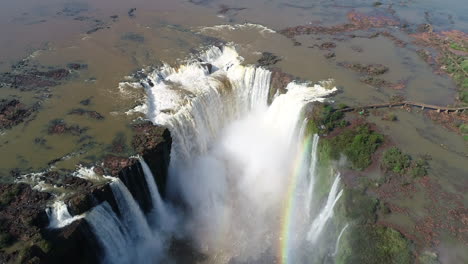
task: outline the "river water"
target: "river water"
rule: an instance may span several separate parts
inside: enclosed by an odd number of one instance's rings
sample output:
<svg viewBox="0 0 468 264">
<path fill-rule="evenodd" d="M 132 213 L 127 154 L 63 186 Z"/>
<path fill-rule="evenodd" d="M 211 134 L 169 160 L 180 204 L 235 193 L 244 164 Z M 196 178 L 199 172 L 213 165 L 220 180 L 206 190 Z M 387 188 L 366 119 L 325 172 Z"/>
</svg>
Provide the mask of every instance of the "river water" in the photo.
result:
<svg viewBox="0 0 468 264">
<path fill-rule="evenodd" d="M 0 4 L 0 72 L 13 72 L 12 66 L 21 61 L 44 70 L 50 67 L 65 67 L 70 63 L 86 63 L 87 69 L 72 71 L 72 76 L 54 88 L 26 91 L 5 87 L 0 87 L 0 98 L 5 99 L 17 99 L 29 106 L 39 102 L 40 107 L 32 120 L 2 131 L 0 137 L 0 181 L 11 181 L 16 174 L 10 172 L 17 170 L 22 174 L 46 170 L 53 166 L 57 169 L 74 170 L 78 164 L 91 164 L 112 151 L 112 141 L 121 137 L 128 146 L 132 133 L 127 124 L 144 114 L 127 114 L 129 110 L 146 102 L 147 90 L 130 88 L 119 84 L 128 80 L 128 76 L 146 67 L 159 66 L 163 64 L 178 65 L 193 54 L 215 44 L 228 43 L 244 58 L 243 65 L 254 64 L 266 50 L 281 58 L 276 67 L 303 80 L 319 81 L 333 78 L 340 92 L 332 99 L 352 105 L 386 102 L 394 95 L 402 95 L 409 100 L 440 105 L 453 104 L 457 89 L 449 76 L 437 74 L 414 52 L 419 48 L 411 43 L 411 38 L 397 27 L 386 28 L 395 36 L 409 43 L 404 49 L 385 37 L 365 38 L 358 37 L 341 39 L 335 35 L 320 34 L 297 36 L 298 45 L 278 32 L 287 27 L 302 25 L 332 26 L 347 22 L 347 13 L 353 10 L 374 15 L 379 14 L 396 18 L 412 27 L 428 22 L 437 30 L 468 30 L 468 7 L 463 0 L 437 1 L 386 1 L 377 6 L 368 1 L 302 1 L 260 0 L 250 1 L 216 0 L 102 1 L 72 1 L 48 0 L 42 1 L 20 0 Z M 418 112 L 397 111 L 399 122 L 393 123 L 382 121 L 378 116 L 369 118 L 402 149 L 414 156 L 428 154 L 432 156 L 430 177 L 436 178 L 445 191 L 459 194 L 467 207 L 467 195 L 462 191 L 468 184 L 466 179 L 468 147 L 460 136 L 432 122 Z M 341 62 L 380 63 L 391 69 L 383 77 L 390 82 L 405 81 L 406 87 L 401 90 L 374 87 L 361 83 L 358 74 L 337 64 Z M 441 259 L 450 264 L 452 255 L 466 257 L 466 248 L 448 233 L 442 234 Z M 48 134 L 48 124 L 54 119 L 62 119 L 69 124 L 89 128 L 79 135 L 67 134 Z M 428 202 L 425 194 L 419 193 L 409 200 L 397 201 L 402 205 L 411 205 L 417 218 L 424 218 Z M 95 120 L 82 116 L 68 115 L 69 110 L 83 108 L 99 112 L 105 119 Z M 413 230 L 414 218 L 395 214 L 387 219 Z M 316 47 L 330 41 L 336 43 L 335 58 L 328 59 L 323 56 L 329 51 Z M 91 99 L 87 107 L 79 103 L 86 99 Z M 358 31 L 356 35 L 367 33 Z"/>
</svg>

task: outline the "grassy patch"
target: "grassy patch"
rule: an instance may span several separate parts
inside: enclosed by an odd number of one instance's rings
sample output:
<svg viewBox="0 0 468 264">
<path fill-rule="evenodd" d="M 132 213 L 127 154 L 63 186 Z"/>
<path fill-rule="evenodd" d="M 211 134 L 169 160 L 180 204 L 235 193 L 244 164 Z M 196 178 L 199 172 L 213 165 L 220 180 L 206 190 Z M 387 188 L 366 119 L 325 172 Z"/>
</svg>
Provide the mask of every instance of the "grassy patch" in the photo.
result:
<svg viewBox="0 0 468 264">
<path fill-rule="evenodd" d="M 352 130 L 347 130 L 335 137 L 329 140 L 330 146 L 330 156 L 334 159 L 338 160 L 341 154 L 345 155 L 351 163 L 351 169 L 362 170 L 368 167 L 372 161 L 372 155 L 383 142 L 384 136 L 370 129 L 369 125 L 365 124 L 359 126 Z"/>
<path fill-rule="evenodd" d="M 392 171 L 399 174 L 403 174 L 403 173 L 406 169 L 410 167 L 411 162 L 411 158 L 409 155 L 405 154 L 399 149 L 396 147 L 392 147 L 385 152 L 383 156 L 382 163 L 382 168 L 383 168 L 387 171 Z"/>
</svg>

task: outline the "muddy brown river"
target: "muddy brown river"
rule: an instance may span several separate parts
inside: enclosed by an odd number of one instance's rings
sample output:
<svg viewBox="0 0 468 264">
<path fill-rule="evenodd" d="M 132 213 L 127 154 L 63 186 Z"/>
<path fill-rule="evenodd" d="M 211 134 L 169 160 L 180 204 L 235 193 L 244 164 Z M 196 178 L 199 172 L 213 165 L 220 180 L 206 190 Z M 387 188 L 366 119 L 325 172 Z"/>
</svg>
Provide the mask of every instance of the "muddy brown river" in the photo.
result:
<svg viewBox="0 0 468 264">
<path fill-rule="evenodd" d="M 425 61 L 417 52 L 425 47 L 416 43 L 412 34 L 419 32 L 421 25 L 431 25 L 430 32 L 454 31 L 468 32 L 468 6 L 465 0 L 431 1 L 412 0 L 394 1 L 333 0 L 329 1 L 285 0 L 147 0 L 127 1 L 123 0 L 75 1 L 53 0 L 19 0 L 0 2 L 0 73 L 17 76 L 10 82 L 0 79 L 0 99 L 7 101 L 16 99 L 31 112 L 18 123 L 0 130 L 0 182 L 11 182 L 21 175 L 53 169 L 72 172 L 80 166 L 90 166 L 118 148 L 120 155 L 131 155 L 130 141 L 133 134 L 130 124 L 137 119 L 145 119 L 144 115 L 130 111 L 145 101 L 145 91 L 120 84 L 141 69 L 160 66 L 164 63 L 175 66 L 194 54 L 212 45 L 232 45 L 244 59 L 244 64 L 255 64 L 264 52 L 270 52 L 281 59 L 272 66 L 301 80 L 319 81 L 332 78 L 340 92 L 330 100 L 351 106 L 384 103 L 398 96 L 410 101 L 445 106 L 458 104 L 458 87 L 452 77 Z M 416 243 L 417 252 L 437 251 L 439 263 L 468 263 L 468 136 L 443 126 L 427 117 L 422 110 L 390 109 L 399 119 L 395 122 L 383 121 L 380 114 L 371 113 L 367 118 L 399 148 L 413 156 L 430 156 L 428 177 L 438 183 L 434 190 L 456 196 L 458 202 L 455 206 L 450 199 L 442 200 L 435 206 L 423 183 L 410 195 L 394 196 L 390 202 L 397 208 L 379 220 L 394 227 L 411 237 L 432 236 L 429 243 Z M 463 212 L 453 217 L 461 219 L 454 229 L 440 228 L 436 233 L 418 233 L 418 226 L 430 229 L 444 224 L 449 211 L 455 208 Z M 365 65 L 378 64 L 387 67 L 385 73 L 370 77 L 346 65 L 359 63 Z M 66 69 L 66 76 L 47 76 L 32 80 L 31 88 L 21 88 L 22 76 L 57 70 Z M 288 34 L 284 29 L 298 26 L 313 28 L 309 33 Z M 377 177 L 381 174 L 377 166 L 356 174 Z M 38 80 L 52 81 L 53 85 L 37 85 Z M 350 23 L 357 27 L 352 30 L 339 28 Z M 443 210 L 433 218 L 429 217 L 435 210 Z M 379 83 L 371 83 L 379 77 Z"/>
</svg>

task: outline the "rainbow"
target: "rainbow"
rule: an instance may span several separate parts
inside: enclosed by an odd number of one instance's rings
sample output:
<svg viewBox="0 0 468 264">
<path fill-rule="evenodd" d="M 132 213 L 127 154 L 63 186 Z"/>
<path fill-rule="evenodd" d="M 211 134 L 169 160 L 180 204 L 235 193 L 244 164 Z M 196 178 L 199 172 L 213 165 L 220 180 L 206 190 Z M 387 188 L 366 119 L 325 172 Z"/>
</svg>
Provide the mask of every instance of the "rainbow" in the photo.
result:
<svg viewBox="0 0 468 264">
<path fill-rule="evenodd" d="M 292 263 L 288 255 L 291 249 L 292 223 L 293 214 L 296 205 L 295 203 L 296 199 L 295 199 L 299 182 L 299 177 L 304 160 L 310 149 L 312 141 L 312 137 L 310 135 L 305 137 L 300 145 L 295 158 L 291 172 L 290 177 L 285 203 L 281 219 L 280 235 L 279 242 L 280 242 L 279 249 L 279 263 L 286 264 Z"/>
</svg>

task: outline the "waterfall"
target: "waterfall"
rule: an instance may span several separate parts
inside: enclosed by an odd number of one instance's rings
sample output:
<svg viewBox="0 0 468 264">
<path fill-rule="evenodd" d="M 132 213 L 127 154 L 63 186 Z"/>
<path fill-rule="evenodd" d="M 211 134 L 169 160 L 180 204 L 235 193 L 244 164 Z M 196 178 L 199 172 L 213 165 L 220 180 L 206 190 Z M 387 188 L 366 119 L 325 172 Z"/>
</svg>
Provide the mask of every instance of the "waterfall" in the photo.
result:
<svg viewBox="0 0 468 264">
<path fill-rule="evenodd" d="M 151 215 L 150 220 L 156 222 L 155 224 L 159 230 L 164 229 L 165 232 L 172 230 L 172 228 L 176 223 L 175 217 L 170 210 L 166 205 L 162 199 L 160 194 L 154 177 L 149 167 L 143 158 L 139 156 L 139 161 L 143 169 L 144 174 L 151 196 L 153 206 Z"/>
<path fill-rule="evenodd" d="M 121 213 L 121 221 L 123 221 L 124 225 L 129 231 L 129 233 L 134 241 L 149 240 L 152 233 L 147 221 L 140 207 L 131 194 L 122 182 L 118 179 L 110 184 L 113 193 L 119 209 Z"/>
<path fill-rule="evenodd" d="M 332 256 L 336 256 L 338 254 L 339 248 L 339 243 L 342 236 L 347 228 L 348 228 L 349 224 L 346 224 L 342 229 L 339 234 L 335 245 L 335 250 L 333 254 L 332 255 Z"/>
<path fill-rule="evenodd" d="M 60 200 L 56 200 L 52 206 L 52 207 L 46 209 L 46 212 L 48 216 L 49 220 L 49 228 L 54 228 L 52 229 L 61 228 L 70 224 L 75 221 L 84 217 L 84 216 L 80 215 L 74 216 L 72 217 L 68 211 L 66 204 L 62 201 Z"/>
<path fill-rule="evenodd" d="M 340 179 L 340 175 L 339 172 L 336 176 L 329 193 L 326 204 L 317 217 L 313 221 L 309 230 L 307 234 L 307 238 L 311 243 L 315 243 L 322 232 L 326 224 L 330 219 L 333 215 L 333 210 L 335 205 L 341 196 L 344 190 L 338 191 L 338 187 Z"/>
<path fill-rule="evenodd" d="M 160 253 L 162 247 L 161 242 L 154 231 L 150 227 L 147 220 L 138 204 L 126 187 L 119 179 L 115 179 L 110 185 L 114 197 L 121 217 L 118 217 L 107 202 L 104 202 L 92 209 L 87 215 L 85 219 L 90 225 L 99 242 L 102 246 L 104 250 L 104 258 L 102 262 L 112 264 L 143 263 L 154 263 Z"/>
<path fill-rule="evenodd" d="M 310 219 L 311 208 L 311 204 L 313 200 L 313 191 L 315 180 L 317 161 L 318 163 L 318 157 L 317 159 L 318 154 L 317 149 L 319 141 L 319 136 L 316 134 L 314 134 L 312 144 L 311 156 L 310 161 L 310 165 L 308 173 L 309 174 L 308 183 L 308 187 L 306 199 L 306 206 L 307 218 Z"/>
<path fill-rule="evenodd" d="M 126 188 L 118 181 L 111 184 L 121 215 L 120 219 L 108 214 L 109 221 L 120 227 L 122 239 L 128 241 L 123 246 L 139 241 L 152 240 L 159 229 L 163 229 L 166 233 L 175 232 L 174 221 L 178 224 L 177 232 L 184 232 L 183 237 L 190 241 L 193 248 L 207 256 L 207 263 L 252 263 L 273 254 L 281 236 L 279 228 L 283 223 L 285 199 L 293 199 L 297 207 L 288 212 L 297 228 L 289 230 L 295 238 L 294 245 L 302 248 L 315 243 L 333 214 L 333 208 L 343 192 L 338 192 L 339 174 L 335 179 L 325 205 L 317 215 L 312 215 L 313 190 L 316 175 L 318 135 L 314 135 L 311 142 L 304 143 L 307 121 L 304 117 L 305 109 L 313 102 L 322 101 L 337 89 L 327 89 L 317 84 L 291 82 L 286 86 L 286 93 L 276 95 L 268 106 L 268 97 L 270 92 L 271 72 L 267 69 L 242 65 L 242 59 L 232 47 L 212 47 L 195 59 L 190 60 L 178 68 L 164 65 L 139 81 L 147 92 L 146 115 L 153 123 L 168 127 L 173 138 L 170 169 L 167 181 L 167 200 L 177 201 L 183 205 L 184 213 L 177 216 L 159 194 L 154 177 L 144 160 L 140 159 L 153 203 L 153 208 L 147 220 Z M 297 192 L 288 193 L 288 185 L 293 190 Z"/>
<path fill-rule="evenodd" d="M 125 227 L 107 202 L 104 202 L 94 208 L 87 214 L 86 219 L 93 231 L 96 237 L 103 248 L 105 257 L 103 261 L 105 263 L 116 263 L 114 264 L 123 263 L 131 263 L 131 254 L 129 254 L 129 247 L 133 247 L 131 238 L 128 232 L 128 227 Z"/>
</svg>

